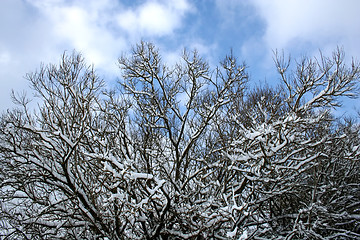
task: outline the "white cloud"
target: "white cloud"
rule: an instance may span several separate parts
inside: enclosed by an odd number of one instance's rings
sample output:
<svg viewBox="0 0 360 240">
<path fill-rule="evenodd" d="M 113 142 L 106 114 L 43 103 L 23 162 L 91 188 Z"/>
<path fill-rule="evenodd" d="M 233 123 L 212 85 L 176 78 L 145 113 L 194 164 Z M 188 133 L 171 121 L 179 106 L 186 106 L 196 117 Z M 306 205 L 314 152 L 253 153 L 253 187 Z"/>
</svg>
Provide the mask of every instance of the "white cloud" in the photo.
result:
<svg viewBox="0 0 360 240">
<path fill-rule="evenodd" d="M 20 0 L 2 0 L 0 3 L 0 27 L 1 31 L 0 38 L 0 82 L 1 86 L 0 91 L 0 112 L 12 105 L 10 97 L 11 89 L 16 89 L 20 91 L 29 86 L 23 77 L 27 72 L 36 70 L 41 61 L 47 61 L 49 58 L 49 51 L 47 44 L 50 40 L 50 34 L 45 21 L 41 21 L 36 15 L 36 9 Z M 41 59 L 37 58 L 41 55 Z"/>
<path fill-rule="evenodd" d="M 119 1 L 115 0 L 94 1 L 84 0 L 79 0 L 71 2 L 64 0 L 27 0 L 38 9 L 51 24 L 54 36 L 54 42 L 58 45 L 67 46 L 83 52 L 86 58 L 97 67 L 114 72 L 117 68 L 115 64 L 116 60 L 120 53 L 126 50 L 129 42 L 133 43 L 143 37 L 150 36 L 161 36 L 172 33 L 175 28 L 180 27 L 182 18 L 189 9 L 189 5 L 186 0 L 156 1 L 149 0 L 132 10 L 121 5 Z"/>
<path fill-rule="evenodd" d="M 327 57 L 339 46 L 344 48 L 347 58 L 344 60 L 348 61 L 353 57 L 360 59 L 360 47 L 359 43 L 360 35 L 360 16 L 359 12 L 360 6 L 360 1 L 356 0 L 289 0 L 250 0 L 256 8 L 258 13 L 263 19 L 266 24 L 266 31 L 263 37 L 262 41 L 268 49 L 282 49 L 296 57 L 300 54 L 305 54 L 311 57 L 319 54 L 319 48 Z M 355 101 L 360 101 L 358 99 L 352 102 L 344 99 L 344 105 L 340 112 L 342 114 L 346 112 L 354 115 L 352 107 L 356 105 Z M 267 64 L 272 62 L 270 50 L 269 54 L 264 58 L 263 62 Z"/>
<path fill-rule="evenodd" d="M 55 0 L 49 0 L 47 1 L 38 1 L 32 2 L 39 10 L 44 15 L 46 20 L 49 21 L 52 27 L 52 33 L 54 37 L 52 41 L 54 45 L 62 46 L 69 50 L 75 49 L 82 52 L 88 61 L 94 64 L 98 68 L 113 72 L 116 71 L 115 61 L 121 51 L 125 50 L 125 39 L 119 35 L 116 36 L 114 31 L 108 27 L 114 20 L 114 16 L 113 9 L 117 10 L 120 7 L 115 0 L 101 1 L 77 1 L 67 5 L 65 1 Z"/>
<path fill-rule="evenodd" d="M 341 1 L 335 0 L 275 0 L 271 1 L 263 0 L 252 0 L 253 3 L 267 24 L 267 27 L 264 39 L 270 48 L 279 48 L 296 47 L 297 44 L 309 44 L 316 48 L 333 48 L 337 45 L 344 45 L 347 51 L 355 52 L 356 48 L 358 51 L 358 40 L 360 36 L 360 15 L 357 13 L 360 8 L 360 1 L 356 0 L 345 0 Z"/>
<path fill-rule="evenodd" d="M 140 28 L 144 30 L 148 34 L 154 33 L 159 35 L 163 35 L 171 32 L 178 24 L 178 20 L 177 16 L 173 17 L 168 9 L 160 4 L 156 3 L 148 3 L 142 7 L 139 11 L 139 20 Z"/>
<path fill-rule="evenodd" d="M 1 52 L 0 55 L 0 64 L 5 66 L 11 62 L 11 58 L 9 53 L 7 52 Z"/>
<path fill-rule="evenodd" d="M 0 91 L 0 110 L 4 109 L 11 105 L 9 94 L 11 89 L 21 90 L 28 86 L 23 77 L 26 73 L 36 70 L 41 62 L 56 62 L 64 50 L 72 51 L 74 49 L 83 53 L 88 63 L 94 63 L 95 67 L 103 73 L 112 77 L 120 72 L 115 62 L 121 53 L 127 50 L 137 41 L 143 37 L 156 37 L 172 34 L 175 29 L 182 26 L 185 14 L 190 10 L 190 6 L 186 0 L 164 0 L 160 1 L 148 0 L 141 4 L 132 7 L 126 6 L 117 0 L 28 0 L 0 0 L 0 28 L 3 32 L 0 36 L 0 80 L 3 87 Z M 123 16 L 124 22 L 120 26 L 118 20 Z"/>
<path fill-rule="evenodd" d="M 132 35 L 153 36 L 162 36 L 167 35 L 172 33 L 175 29 L 180 27 L 182 18 L 186 12 L 190 11 L 190 6 L 187 1 L 183 0 L 173 0 L 171 1 L 148 1 L 134 9 L 129 9 L 119 14 L 117 18 L 118 24 L 122 29 L 126 30 L 128 34 Z"/>
</svg>

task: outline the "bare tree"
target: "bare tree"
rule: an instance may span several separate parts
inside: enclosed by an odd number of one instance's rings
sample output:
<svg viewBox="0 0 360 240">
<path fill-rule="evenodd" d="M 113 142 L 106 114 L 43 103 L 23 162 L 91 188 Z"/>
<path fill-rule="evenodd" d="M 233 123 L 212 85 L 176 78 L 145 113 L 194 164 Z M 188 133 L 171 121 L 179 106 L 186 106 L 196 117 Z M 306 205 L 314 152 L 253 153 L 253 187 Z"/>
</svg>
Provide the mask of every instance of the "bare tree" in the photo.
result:
<svg viewBox="0 0 360 240">
<path fill-rule="evenodd" d="M 107 90 L 92 68 L 86 65 L 81 55 L 74 53 L 70 55 L 64 54 L 59 65 L 42 66 L 39 71 L 27 76 L 38 99 L 38 108 L 34 113 L 29 110 L 27 97 L 13 97 L 20 107 L 3 114 L 0 127 L 1 235 L 8 239 L 223 239 L 238 238 L 242 239 L 341 238 L 355 239 L 359 237 L 358 213 L 359 201 L 359 130 L 356 124 L 337 124 L 328 110 L 339 105 L 338 97 L 355 96 L 360 67 L 355 63 L 348 69 L 342 61 L 342 51 L 337 51 L 333 58 L 301 61 L 293 73 L 288 75 L 289 64 L 276 54 L 276 62 L 283 84 L 281 88 L 260 88 L 253 90 L 246 88 L 248 79 L 244 66 L 237 63 L 236 58 L 230 55 L 214 70 L 195 52 L 184 52 L 179 63 L 171 68 L 162 62 L 159 52 L 152 44 L 141 42 L 129 56 L 124 55 L 118 61 L 122 76 L 117 90 Z"/>
<path fill-rule="evenodd" d="M 132 57 L 126 57 L 120 58 L 119 63 L 124 72 L 122 85 L 125 92 L 130 98 L 134 115 L 129 117 L 129 123 L 133 131 L 129 132 L 132 148 L 127 158 L 136 164 L 131 164 L 133 172 L 142 172 L 148 174 L 146 185 L 139 178 L 131 185 L 131 189 L 141 190 L 145 193 L 136 195 L 135 203 L 141 202 L 142 206 L 135 213 L 141 221 L 138 225 L 140 235 L 149 238 L 165 238 L 171 236 L 180 238 L 213 237 L 223 231 L 223 225 L 228 225 L 222 217 L 222 210 L 216 205 L 218 194 L 214 196 L 214 190 L 222 187 L 214 184 L 211 176 L 217 169 L 221 160 L 213 157 L 221 153 L 223 147 L 218 145 L 217 135 L 214 131 L 216 117 L 224 112 L 225 106 L 229 105 L 235 99 L 241 97 L 247 78 L 244 67 L 237 65 L 235 58 L 231 56 L 225 59 L 221 66 L 213 72 L 209 70 L 208 64 L 199 57 L 196 52 L 191 54 L 184 51 L 182 61 L 171 70 L 162 63 L 157 51 L 153 45 L 141 43 L 134 51 Z M 204 200 L 214 198 L 214 205 Z M 126 218 L 130 219 L 134 217 L 133 212 Z M 117 174 L 122 169 L 114 169 Z M 154 193 L 153 189 L 157 189 L 158 193 Z M 214 206 L 219 210 L 214 211 Z"/>
<path fill-rule="evenodd" d="M 1 138 L 2 166 L 4 179 L 1 186 L 3 203 L 1 213 L 9 233 L 8 237 L 29 239 L 40 238 L 58 238 L 70 236 L 74 238 L 87 238 L 95 233 L 101 235 L 110 230 L 100 210 L 103 198 L 103 180 L 106 176 L 102 170 L 103 166 L 100 160 L 93 155 L 105 151 L 99 139 L 103 133 L 98 131 L 102 121 L 100 112 L 100 96 L 103 86 L 103 81 L 98 78 L 92 68 L 86 66 L 83 59 L 80 55 L 74 53 L 71 55 L 63 55 L 59 66 L 52 65 L 42 66 L 38 72 L 27 75 L 33 89 L 41 101 L 37 113 L 32 115 L 26 106 L 27 102 L 25 98 L 14 98 L 23 107 L 10 111 L 2 117 Z"/>
<path fill-rule="evenodd" d="M 283 57 L 276 55 L 275 62 L 284 85 L 280 90 L 260 89 L 249 93 L 247 99 L 235 115 L 234 128 L 242 132 L 229 149 L 228 156 L 232 163 L 230 169 L 239 179 L 238 184 L 232 183 L 234 206 L 241 206 L 237 219 L 238 230 L 251 239 L 263 238 L 270 239 L 290 239 L 294 238 L 309 239 L 333 239 L 341 237 L 349 239 L 359 238 L 358 211 L 352 207 L 348 208 L 343 205 L 358 206 L 359 198 L 357 193 L 359 183 L 356 179 L 359 174 L 359 153 L 357 145 L 359 133 L 355 126 L 344 127 L 352 134 L 345 136 L 328 110 L 339 105 L 338 96 L 357 96 L 360 67 L 355 63 L 348 69 L 343 62 L 343 53 L 338 49 L 330 59 L 322 56 L 320 60 L 305 59 L 297 64 L 295 71 L 288 73 L 290 62 L 286 62 Z M 341 213 L 336 214 L 331 204 L 336 204 Z M 338 174 L 332 178 L 333 172 L 332 168 L 338 169 Z M 344 189 L 344 195 L 339 196 L 340 188 Z M 351 166 L 348 172 L 344 166 Z M 333 190 L 329 191 L 331 185 Z M 334 202 L 330 203 L 331 198 Z"/>
</svg>

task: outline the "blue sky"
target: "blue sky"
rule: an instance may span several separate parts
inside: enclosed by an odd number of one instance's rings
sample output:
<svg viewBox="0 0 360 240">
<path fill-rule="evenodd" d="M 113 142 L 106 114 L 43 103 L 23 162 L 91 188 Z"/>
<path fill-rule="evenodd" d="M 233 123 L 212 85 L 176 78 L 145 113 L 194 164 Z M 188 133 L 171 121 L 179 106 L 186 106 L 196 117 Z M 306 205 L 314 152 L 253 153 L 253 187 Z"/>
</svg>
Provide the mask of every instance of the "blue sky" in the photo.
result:
<svg viewBox="0 0 360 240">
<path fill-rule="evenodd" d="M 160 50 L 165 61 L 172 63 L 178 59 L 184 46 L 190 50 L 195 49 L 214 66 L 232 49 L 234 55 L 249 66 L 248 71 L 255 84 L 274 84 L 277 80 L 271 52 L 276 49 L 282 49 L 294 59 L 305 54 L 309 56 L 317 55 L 320 48 L 325 54 L 329 54 L 338 46 L 343 47 L 348 58 L 354 57 L 360 61 L 360 1 L 356 0 L 195 0 L 32 0 L 0 0 L 0 112 L 12 106 L 10 96 L 11 88 L 18 91 L 27 90 L 28 84 L 23 76 L 39 68 L 40 63 L 57 63 L 64 50 L 70 51 L 74 49 L 83 53 L 89 63 L 93 63 L 99 74 L 109 81 L 121 75 L 116 64 L 118 56 L 129 51 L 133 45 L 142 40 L 154 42 Z M 348 109 L 353 108 L 358 100 L 345 103 Z"/>
</svg>

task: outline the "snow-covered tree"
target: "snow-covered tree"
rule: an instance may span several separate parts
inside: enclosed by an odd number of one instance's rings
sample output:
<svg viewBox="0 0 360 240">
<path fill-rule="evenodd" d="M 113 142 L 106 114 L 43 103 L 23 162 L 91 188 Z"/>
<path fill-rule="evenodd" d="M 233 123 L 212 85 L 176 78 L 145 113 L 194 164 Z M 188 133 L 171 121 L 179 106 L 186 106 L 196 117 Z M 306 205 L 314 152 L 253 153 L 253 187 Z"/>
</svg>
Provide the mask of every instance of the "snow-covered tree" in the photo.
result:
<svg viewBox="0 0 360 240">
<path fill-rule="evenodd" d="M 228 157 L 233 165 L 229 168 L 239 179 L 237 183 L 232 182 L 234 206 L 242 206 L 237 218 L 237 230 L 251 239 L 336 239 L 340 238 L 355 239 L 359 237 L 359 166 L 359 126 L 355 124 L 339 125 L 330 115 L 331 108 L 339 105 L 338 96 L 355 96 L 359 79 L 359 66 L 354 63 L 348 69 L 343 62 L 344 58 L 342 51 L 337 50 L 331 59 L 322 56 L 320 60 L 305 59 L 299 63 L 294 71 L 288 74 L 289 62 L 284 61 L 283 57 L 276 56 L 276 65 L 283 83 L 282 88 L 278 89 L 261 88 L 249 93 L 246 101 L 235 112 L 234 128 L 241 133 L 229 148 Z"/>
<path fill-rule="evenodd" d="M 289 63 L 276 54 L 275 62 L 283 84 L 279 88 L 262 87 L 252 90 L 247 87 L 248 78 L 244 66 L 238 64 L 235 57 L 229 56 L 214 70 L 195 52 L 184 52 L 180 62 L 170 68 L 165 64 L 154 45 L 142 42 L 134 48 L 132 53 L 118 59 L 122 75 L 116 90 L 108 90 L 93 68 L 87 65 L 80 54 L 64 54 L 59 65 L 42 66 L 40 70 L 27 76 L 37 98 L 38 109 L 28 108 L 29 99 L 22 95 L 12 95 L 19 107 L 2 115 L 0 130 L 0 190 L 1 208 L 0 235 L 9 239 L 270 239 L 339 239 L 355 239 L 360 237 L 359 213 L 360 205 L 359 185 L 360 151 L 359 127 L 357 122 L 333 119 L 329 110 L 339 105 L 339 96 L 356 96 L 360 71 L 354 62 L 350 68 L 344 64 L 342 52 L 338 50 L 331 59 L 323 57 L 319 60 L 303 59 L 291 73 Z"/>
</svg>

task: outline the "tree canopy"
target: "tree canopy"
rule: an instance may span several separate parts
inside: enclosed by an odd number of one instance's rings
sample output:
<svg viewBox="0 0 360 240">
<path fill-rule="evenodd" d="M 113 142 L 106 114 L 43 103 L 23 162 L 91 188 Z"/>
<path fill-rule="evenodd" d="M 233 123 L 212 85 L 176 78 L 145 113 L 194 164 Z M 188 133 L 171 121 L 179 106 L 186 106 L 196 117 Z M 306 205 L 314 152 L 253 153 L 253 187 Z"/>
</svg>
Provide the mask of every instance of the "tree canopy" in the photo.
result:
<svg viewBox="0 0 360 240">
<path fill-rule="evenodd" d="M 28 107 L 29 100 L 25 96 L 12 95 L 19 107 L 2 114 L 0 122 L 0 237 L 7 239 L 360 239 L 360 140 L 358 119 L 340 119 L 332 116 L 331 110 L 340 106 L 341 96 L 357 97 L 359 89 L 360 65 L 354 61 L 349 66 L 344 63 L 344 53 L 338 48 L 331 57 L 305 58 L 296 62 L 294 68 L 281 54 L 275 53 L 275 66 L 279 73 L 280 83 L 278 87 L 263 86 L 251 89 L 245 65 L 240 64 L 233 55 L 228 56 L 214 69 L 195 52 L 184 51 L 179 62 L 171 68 L 163 62 L 159 52 L 153 44 L 142 42 L 134 47 L 131 54 L 120 57 L 118 62 L 122 75 L 115 89 L 109 89 L 79 53 L 64 54 L 58 65 L 42 65 L 40 70 L 26 75 L 39 104 L 36 111 Z"/>
</svg>

